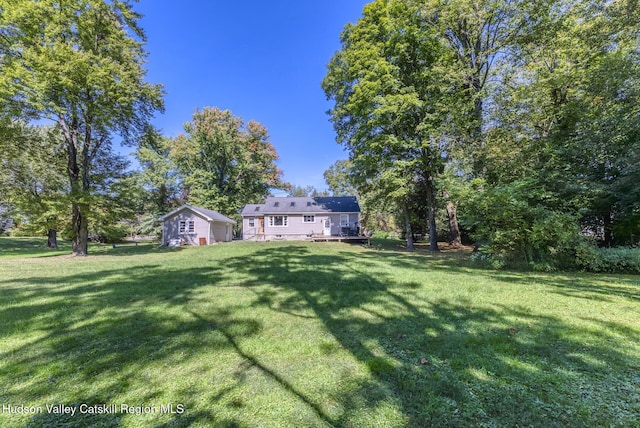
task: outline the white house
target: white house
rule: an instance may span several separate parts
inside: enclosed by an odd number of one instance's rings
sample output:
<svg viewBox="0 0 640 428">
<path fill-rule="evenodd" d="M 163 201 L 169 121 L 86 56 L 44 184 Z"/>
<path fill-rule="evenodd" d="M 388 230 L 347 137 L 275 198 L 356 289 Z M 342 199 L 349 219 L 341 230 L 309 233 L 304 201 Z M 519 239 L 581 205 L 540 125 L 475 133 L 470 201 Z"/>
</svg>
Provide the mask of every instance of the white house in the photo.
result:
<svg viewBox="0 0 640 428">
<path fill-rule="evenodd" d="M 321 236 L 327 237 L 336 236 L 358 236 L 360 232 L 360 208 L 356 197 L 268 197 L 264 204 L 250 204 L 245 206 L 242 212 L 243 224 L 243 240 L 303 240 Z"/>
</svg>

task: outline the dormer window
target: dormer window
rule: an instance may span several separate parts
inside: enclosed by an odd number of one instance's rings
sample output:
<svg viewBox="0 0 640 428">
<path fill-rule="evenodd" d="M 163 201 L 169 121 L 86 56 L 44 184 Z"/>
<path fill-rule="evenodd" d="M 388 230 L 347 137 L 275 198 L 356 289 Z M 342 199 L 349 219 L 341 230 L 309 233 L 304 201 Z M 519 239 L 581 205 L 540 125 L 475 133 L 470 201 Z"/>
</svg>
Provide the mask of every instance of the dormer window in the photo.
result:
<svg viewBox="0 0 640 428">
<path fill-rule="evenodd" d="M 274 205 L 274 207 L 279 207 L 280 202 L 279 204 L 279 202 L 275 202 Z"/>
<path fill-rule="evenodd" d="M 309 201 L 307 203 L 307 207 L 310 207 L 312 203 Z"/>
<path fill-rule="evenodd" d="M 290 205 L 291 207 L 295 207 L 295 202 L 291 202 Z"/>
<path fill-rule="evenodd" d="M 255 209 L 256 212 L 260 210 L 260 206 L 256 206 Z"/>
</svg>

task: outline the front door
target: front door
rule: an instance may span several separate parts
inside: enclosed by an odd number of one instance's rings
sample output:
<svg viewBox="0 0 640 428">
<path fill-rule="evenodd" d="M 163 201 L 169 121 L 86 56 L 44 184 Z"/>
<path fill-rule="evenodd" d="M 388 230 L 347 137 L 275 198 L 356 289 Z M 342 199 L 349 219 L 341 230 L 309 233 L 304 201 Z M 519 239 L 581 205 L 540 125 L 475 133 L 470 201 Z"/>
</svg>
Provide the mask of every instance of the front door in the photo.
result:
<svg viewBox="0 0 640 428">
<path fill-rule="evenodd" d="M 264 217 L 260 217 L 259 219 L 258 217 L 258 234 L 264 234 L 265 230 L 265 222 Z"/>
<path fill-rule="evenodd" d="M 331 236 L 331 220 L 328 218 L 324 220 L 324 230 L 323 232 L 324 236 Z"/>
</svg>

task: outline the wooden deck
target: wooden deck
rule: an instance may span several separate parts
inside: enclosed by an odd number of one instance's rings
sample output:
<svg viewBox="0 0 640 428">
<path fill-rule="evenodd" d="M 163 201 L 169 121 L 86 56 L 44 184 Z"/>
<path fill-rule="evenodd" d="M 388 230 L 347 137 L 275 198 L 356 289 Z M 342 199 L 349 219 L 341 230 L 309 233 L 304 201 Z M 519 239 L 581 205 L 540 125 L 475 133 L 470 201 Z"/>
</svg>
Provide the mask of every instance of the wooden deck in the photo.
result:
<svg viewBox="0 0 640 428">
<path fill-rule="evenodd" d="M 360 243 L 370 245 L 370 238 L 365 236 L 315 236 L 310 239 L 314 242 L 341 242 Z"/>
</svg>

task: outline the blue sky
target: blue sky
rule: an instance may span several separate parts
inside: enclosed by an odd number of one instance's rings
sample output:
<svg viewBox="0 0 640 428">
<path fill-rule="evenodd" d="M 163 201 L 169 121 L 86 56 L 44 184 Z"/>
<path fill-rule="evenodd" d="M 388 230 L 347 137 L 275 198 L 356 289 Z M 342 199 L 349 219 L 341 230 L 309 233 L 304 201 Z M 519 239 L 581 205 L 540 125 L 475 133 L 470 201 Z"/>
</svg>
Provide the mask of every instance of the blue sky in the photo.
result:
<svg viewBox="0 0 640 428">
<path fill-rule="evenodd" d="M 167 93 L 165 99 L 166 113 L 156 116 L 154 123 L 165 135 L 173 137 L 181 133 L 185 122 L 189 121 L 196 108 L 212 106 L 230 110 L 247 121 L 253 119 L 265 125 L 280 157 L 278 165 L 284 172 L 284 180 L 299 185 L 311 185 L 321 189 L 327 188 L 322 173 L 338 159 L 344 159 L 347 155 L 335 141 L 335 134 L 326 112 L 332 105 L 325 97 L 320 85 L 326 73 L 326 66 L 332 56 L 340 47 L 339 36 L 346 23 L 357 21 L 367 0 L 269 0 L 210 1 L 188 0 L 178 2 L 166 0 L 141 0 L 134 8 L 144 15 L 140 22 L 148 37 L 148 82 L 164 84 Z"/>
</svg>

